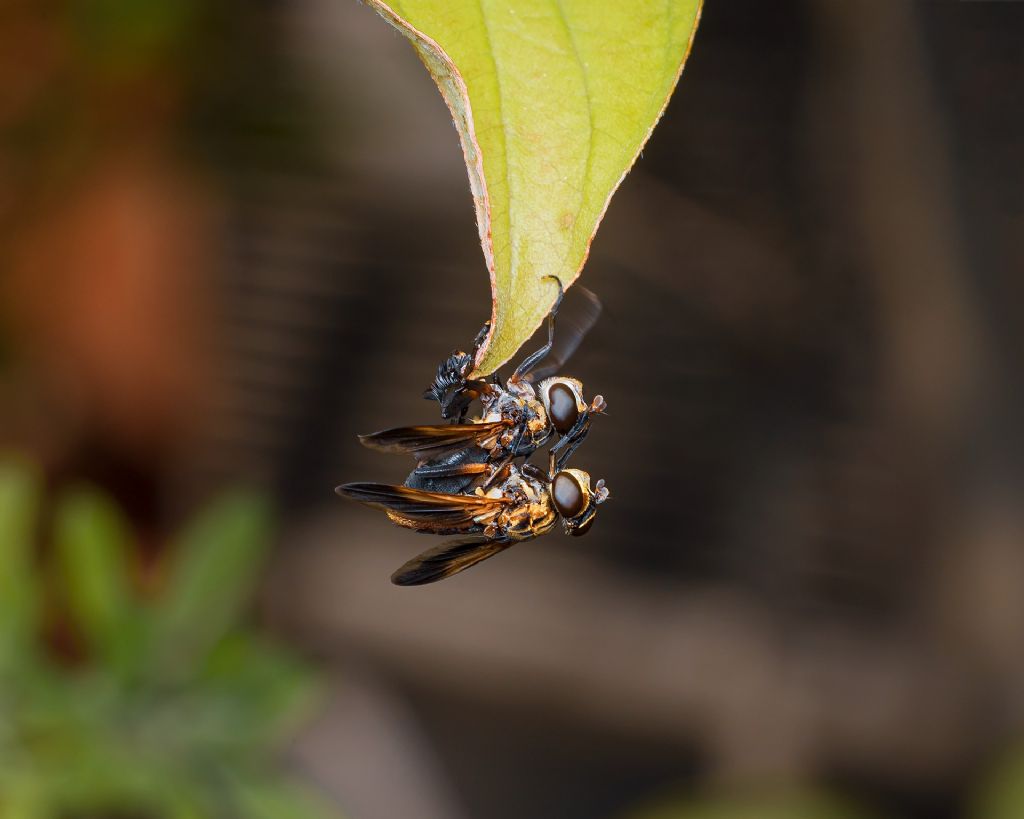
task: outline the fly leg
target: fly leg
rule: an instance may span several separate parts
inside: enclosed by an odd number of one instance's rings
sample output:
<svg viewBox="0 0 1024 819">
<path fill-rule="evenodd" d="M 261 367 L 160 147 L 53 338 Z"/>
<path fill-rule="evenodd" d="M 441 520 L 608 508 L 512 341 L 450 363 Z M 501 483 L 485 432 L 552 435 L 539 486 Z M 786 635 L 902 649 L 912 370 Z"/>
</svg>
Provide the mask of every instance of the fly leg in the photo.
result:
<svg viewBox="0 0 1024 819">
<path fill-rule="evenodd" d="M 471 402 L 490 391 L 491 387 L 485 379 L 465 379 L 463 389 L 468 395 L 468 400 L 459 404 L 457 419 L 452 423 L 464 424 Z M 463 374 L 464 378 L 470 372 L 477 359 L 478 351 L 483 344 L 490 330 L 491 324 L 488 319 L 483 325 L 474 340 L 469 363 Z M 495 384 L 499 383 L 495 376 Z"/>
<path fill-rule="evenodd" d="M 523 360 L 510 378 L 510 382 L 518 381 L 525 377 L 551 350 L 554 342 L 555 318 L 562 301 L 564 293 L 562 284 L 558 276 L 544 276 L 544 279 L 553 279 L 558 286 L 558 294 L 554 304 L 548 316 L 548 339 L 546 344 Z"/>
<path fill-rule="evenodd" d="M 538 466 L 532 463 L 524 463 L 521 469 L 523 475 L 540 481 L 546 484 L 550 484 L 552 477 Z M 550 474 L 553 475 L 554 471 Z"/>
<path fill-rule="evenodd" d="M 416 476 L 426 478 L 442 478 L 483 474 L 488 471 L 487 463 L 456 463 L 435 465 L 431 464 L 422 464 L 412 471 Z"/>
<path fill-rule="evenodd" d="M 507 473 L 507 469 L 517 455 L 517 451 L 523 439 L 526 430 L 524 426 L 520 426 L 519 430 L 506 457 L 495 469 L 490 478 L 482 486 L 484 492 L 488 491 L 496 482 L 499 475 Z"/>
<path fill-rule="evenodd" d="M 562 469 L 576 450 L 583 442 L 589 429 L 589 424 L 580 435 L 568 445 L 562 453 L 556 456 L 557 458 L 556 466 L 558 470 Z"/>
<path fill-rule="evenodd" d="M 561 469 L 586 438 L 590 429 L 590 413 L 583 413 L 571 429 L 558 442 L 550 451 L 552 457 L 556 459 L 554 464 L 557 470 Z"/>
<path fill-rule="evenodd" d="M 552 448 L 551 452 L 557 456 L 557 468 L 561 469 L 575 451 L 583 443 L 589 431 L 593 414 L 603 414 L 607 406 L 605 399 L 599 395 L 594 398 L 591 405 L 580 415 L 575 423 Z"/>
<path fill-rule="evenodd" d="M 494 484 L 508 479 L 510 472 L 511 462 L 511 458 L 508 458 L 497 467 L 490 477 L 479 489 L 485 494 Z"/>
<path fill-rule="evenodd" d="M 474 339 L 473 348 L 473 356 L 474 362 L 478 352 L 489 332 L 490 328 L 490 320 L 487 320 Z"/>
<path fill-rule="evenodd" d="M 490 391 L 490 385 L 484 379 L 470 379 L 466 378 L 475 364 L 478 352 L 485 340 L 490 330 L 490 323 L 488 319 L 484 324 L 474 339 L 472 350 L 465 369 L 461 374 L 463 378 L 463 383 L 457 401 L 453 407 L 456 411 L 452 418 L 452 423 L 464 424 L 471 402 Z"/>
</svg>

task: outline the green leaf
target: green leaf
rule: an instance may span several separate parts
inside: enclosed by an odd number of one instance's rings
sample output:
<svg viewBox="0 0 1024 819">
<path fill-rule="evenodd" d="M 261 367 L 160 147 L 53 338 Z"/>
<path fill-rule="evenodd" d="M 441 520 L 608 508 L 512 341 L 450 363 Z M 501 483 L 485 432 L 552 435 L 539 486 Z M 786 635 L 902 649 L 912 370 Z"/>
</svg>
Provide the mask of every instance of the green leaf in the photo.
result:
<svg viewBox="0 0 1024 819">
<path fill-rule="evenodd" d="M 142 626 L 140 608 L 134 598 L 129 575 L 130 539 L 128 527 L 116 506 L 107 498 L 94 490 L 82 489 L 66 497 L 57 509 L 56 520 L 57 557 L 70 609 L 85 638 L 97 656 L 118 671 L 127 671 L 138 663 Z"/>
<path fill-rule="evenodd" d="M 757 794 L 732 794 L 684 799 L 666 803 L 654 808 L 630 814 L 630 819 L 878 819 L 878 815 L 832 794 L 812 789 L 783 789 Z"/>
<path fill-rule="evenodd" d="M 1017 819 L 1024 815 L 1024 745 L 1005 756 L 985 776 L 977 792 L 974 796 L 969 810 L 967 814 L 970 819 Z"/>
<path fill-rule="evenodd" d="M 249 819 L 326 819 L 332 816 L 337 816 L 321 799 L 314 797 L 312 793 L 279 777 L 255 776 L 233 782 L 234 794 L 240 809 L 239 813 Z"/>
<path fill-rule="evenodd" d="M 39 602 L 39 594 L 33 571 L 34 536 L 38 512 L 40 491 L 38 476 L 26 466 L 13 461 L 0 462 L 0 668 L 9 666 L 23 656 L 32 643 Z"/>
<path fill-rule="evenodd" d="M 187 673 L 236 623 L 244 607 L 250 600 L 268 548 L 272 524 L 269 506 L 261 497 L 243 492 L 236 492 L 218 500 L 203 512 L 185 531 L 176 544 L 168 585 L 157 611 L 157 638 L 162 663 L 172 663 L 180 674 Z"/>
<path fill-rule="evenodd" d="M 235 634 L 228 637 L 216 646 L 209 656 L 200 682 L 204 697 L 220 705 L 226 717 L 234 722 L 231 728 L 233 738 L 251 748 L 271 746 L 296 730 L 310 714 L 319 694 L 319 685 L 307 668 L 296 659 L 267 642 L 248 635 Z"/>
<path fill-rule="evenodd" d="M 590 243 L 612 195 L 635 160 L 666 105 L 688 53 L 700 14 L 700 0 L 369 0 L 370 5 L 409 38 L 438 85 L 454 117 L 467 164 L 482 246 L 492 285 L 491 331 L 477 359 L 477 373 L 489 374 L 511 358 L 542 322 L 555 300 L 556 287 L 542 277 L 556 274 L 567 288 L 577 277 L 588 255 Z"/>
<path fill-rule="evenodd" d="M 47 799 L 32 774 L 26 773 L 13 777 L 13 781 L 0 781 L 3 791 L 0 797 L 0 816 L 4 819 L 48 819 L 50 812 L 46 803 Z"/>
</svg>

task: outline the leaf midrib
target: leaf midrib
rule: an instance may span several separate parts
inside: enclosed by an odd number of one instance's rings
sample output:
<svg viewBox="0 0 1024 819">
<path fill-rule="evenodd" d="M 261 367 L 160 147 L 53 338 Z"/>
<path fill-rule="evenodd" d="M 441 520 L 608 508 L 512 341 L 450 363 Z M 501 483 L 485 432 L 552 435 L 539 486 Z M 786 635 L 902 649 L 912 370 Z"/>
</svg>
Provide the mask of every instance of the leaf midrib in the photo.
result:
<svg viewBox="0 0 1024 819">
<path fill-rule="evenodd" d="M 572 28 L 569 24 L 561 0 L 552 0 L 559 19 L 566 32 L 573 54 L 579 68 L 585 94 L 588 119 L 588 128 L 587 151 L 583 177 L 580 187 L 580 193 L 576 216 L 582 212 L 592 171 L 595 132 L 593 100 L 586 66 L 583 61 Z M 567 250 L 567 254 L 571 253 L 571 242 Z M 574 221 L 573 228 L 575 233 L 576 226 Z"/>
<path fill-rule="evenodd" d="M 509 267 L 512 271 L 513 251 L 511 243 L 511 220 L 512 184 L 506 135 L 508 130 L 508 123 L 506 119 L 502 85 L 495 48 L 483 0 L 477 0 L 483 30 L 487 45 L 487 52 L 493 71 L 498 117 L 502 127 L 499 133 L 500 151 L 503 163 L 504 179 L 509 206 L 505 211 L 504 228 L 508 244 L 504 251 L 509 254 Z M 492 274 L 496 283 L 499 266 L 496 252 L 494 206 L 490 195 L 487 200 L 489 228 L 488 240 L 491 244 L 491 255 L 495 269 Z M 486 156 L 482 157 L 486 168 Z M 479 144 L 479 134 L 477 140 Z"/>
</svg>

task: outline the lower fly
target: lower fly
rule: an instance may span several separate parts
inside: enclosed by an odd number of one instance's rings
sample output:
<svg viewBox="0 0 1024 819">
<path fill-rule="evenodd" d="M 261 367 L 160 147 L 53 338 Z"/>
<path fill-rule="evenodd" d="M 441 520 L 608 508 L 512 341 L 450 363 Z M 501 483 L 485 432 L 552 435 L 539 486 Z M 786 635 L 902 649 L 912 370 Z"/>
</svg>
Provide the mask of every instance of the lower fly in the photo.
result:
<svg viewBox="0 0 1024 819">
<path fill-rule="evenodd" d="M 399 568 L 391 577 L 396 585 L 422 585 L 449 577 L 504 550 L 515 543 L 536 538 L 550 532 L 560 521 L 566 534 L 583 535 L 589 530 L 596 516 L 597 509 L 610 495 L 602 479 L 592 485 L 589 474 L 581 470 L 558 468 L 556 455 L 551 453 L 547 472 L 532 464 L 506 464 L 484 485 L 469 493 L 439 493 L 401 486 L 372 483 L 349 483 L 336 488 L 339 495 L 383 510 L 395 524 L 420 532 L 461 536 L 422 553 Z"/>
</svg>

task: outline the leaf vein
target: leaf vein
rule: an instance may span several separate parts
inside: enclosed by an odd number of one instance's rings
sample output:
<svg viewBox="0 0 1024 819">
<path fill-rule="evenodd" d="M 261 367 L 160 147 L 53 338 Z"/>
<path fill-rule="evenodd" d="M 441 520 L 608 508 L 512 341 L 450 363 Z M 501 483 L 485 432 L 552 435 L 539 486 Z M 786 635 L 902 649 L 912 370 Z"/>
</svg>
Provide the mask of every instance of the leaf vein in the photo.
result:
<svg viewBox="0 0 1024 819">
<path fill-rule="evenodd" d="M 572 27 L 569 25 L 561 0 L 552 0 L 559 19 L 566 32 L 572 51 L 580 70 L 586 101 L 588 120 L 588 127 L 587 152 L 584 169 L 584 174 L 580 186 L 580 203 L 578 209 L 578 213 L 582 211 L 588 185 L 592 171 L 595 128 L 594 123 L 594 111 L 593 100 L 586 67 L 579 50 Z"/>
<path fill-rule="evenodd" d="M 478 0 L 478 6 L 488 53 L 494 70 L 494 77 L 496 96 L 497 117 L 501 124 L 500 135 L 501 150 L 503 162 L 503 174 L 507 199 L 509 205 L 506 209 L 505 218 L 507 235 L 511 237 L 511 204 L 513 200 L 512 184 L 507 141 L 509 125 L 505 117 L 501 76 L 493 40 L 483 0 Z M 512 269 L 512 261 L 513 249 L 510 242 L 509 250 L 510 256 L 509 263 L 511 278 L 515 278 L 516 273 Z M 492 238 L 494 234 L 493 225 L 495 213 L 491 212 Z M 498 262 L 496 258 L 494 263 L 497 272 Z M 496 304 L 500 305 L 503 300 L 499 299 Z M 495 273 L 495 282 L 500 281 Z"/>
</svg>

